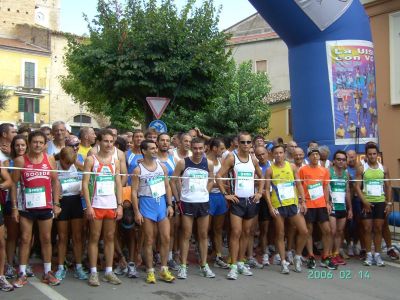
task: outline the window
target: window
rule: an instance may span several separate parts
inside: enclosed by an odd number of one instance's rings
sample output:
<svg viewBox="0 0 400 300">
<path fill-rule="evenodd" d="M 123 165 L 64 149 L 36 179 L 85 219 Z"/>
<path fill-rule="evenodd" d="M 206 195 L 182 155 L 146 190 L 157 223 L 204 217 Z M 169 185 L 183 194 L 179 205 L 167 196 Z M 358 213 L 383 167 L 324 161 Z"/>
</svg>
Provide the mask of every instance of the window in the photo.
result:
<svg viewBox="0 0 400 300">
<path fill-rule="evenodd" d="M 266 73 L 267 71 L 267 60 L 258 60 L 260 61 L 256 61 L 256 72 L 261 72 Z"/>
<path fill-rule="evenodd" d="M 22 113 L 23 113 L 24 117 L 23 118 L 23 122 L 26 122 L 33 123 L 35 119 L 35 112 L 37 115 L 40 111 L 40 100 L 37 98 L 31 98 L 19 97 L 18 107 L 18 111 Z"/>
<path fill-rule="evenodd" d="M 400 50 L 400 11 L 389 15 L 389 26 L 390 48 L 390 87 L 391 103 L 392 105 L 396 104 L 400 104 L 400 54 L 399 56 Z"/>
<path fill-rule="evenodd" d="M 74 117 L 73 122 L 76 123 L 83 123 L 90 124 L 91 122 L 91 117 L 86 115 L 78 115 Z"/>
<path fill-rule="evenodd" d="M 34 88 L 35 86 L 35 63 L 31 62 L 25 62 L 24 77 L 24 87 L 29 88 Z"/>
</svg>

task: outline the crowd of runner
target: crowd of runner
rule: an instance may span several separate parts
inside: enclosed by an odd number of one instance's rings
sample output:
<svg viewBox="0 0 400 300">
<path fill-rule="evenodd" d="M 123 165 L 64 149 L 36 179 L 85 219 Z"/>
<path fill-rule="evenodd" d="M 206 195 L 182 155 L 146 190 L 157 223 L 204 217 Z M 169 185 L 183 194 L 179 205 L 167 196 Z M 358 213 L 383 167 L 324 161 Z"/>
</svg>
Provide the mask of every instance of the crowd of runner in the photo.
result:
<svg viewBox="0 0 400 300">
<path fill-rule="evenodd" d="M 263 268 L 271 263 L 281 265 L 281 273 L 302 272 L 303 265 L 313 270 L 318 265 L 333 270 L 355 255 L 367 266 L 385 266 L 381 255 L 386 255 L 392 259 L 399 259 L 398 253 L 392 245 L 387 217 L 393 206 L 388 170 L 379 161 L 377 144 L 367 143 L 365 147 L 365 161 L 358 161 L 355 151 L 337 151 L 331 156 L 327 147 L 311 141 L 305 151 L 292 140 L 284 144 L 281 138 L 267 144 L 263 137 L 243 132 L 233 137 L 210 138 L 197 129 L 171 136 L 151 129 L 145 132 L 139 129 L 119 135 L 116 128 L 110 127 L 96 131 L 88 127 L 82 128 L 77 137 L 69 132 L 66 124 L 61 121 L 32 132 L 29 128 L 17 128 L 8 123 L 0 124 L 1 171 L 0 182 L 0 290 L 8 291 L 25 286 L 29 277 L 36 276 L 29 262 L 33 253 L 40 253 L 43 263 L 42 281 L 52 286 L 59 285 L 71 268 L 74 278 L 88 281 L 89 286 L 100 286 L 99 271 L 104 271 L 102 281 L 117 285 L 122 283 L 118 276 L 137 278 L 144 269 L 146 283 L 156 283 L 157 279 L 167 282 L 188 278 L 188 258 L 191 248 L 197 257 L 200 275 L 210 279 L 215 277 L 212 267 L 226 269 L 228 279 L 235 280 L 241 275 L 253 276 L 252 268 Z M 382 254 L 382 239 L 386 248 Z M 154 271 L 159 264 L 159 272 Z"/>
</svg>

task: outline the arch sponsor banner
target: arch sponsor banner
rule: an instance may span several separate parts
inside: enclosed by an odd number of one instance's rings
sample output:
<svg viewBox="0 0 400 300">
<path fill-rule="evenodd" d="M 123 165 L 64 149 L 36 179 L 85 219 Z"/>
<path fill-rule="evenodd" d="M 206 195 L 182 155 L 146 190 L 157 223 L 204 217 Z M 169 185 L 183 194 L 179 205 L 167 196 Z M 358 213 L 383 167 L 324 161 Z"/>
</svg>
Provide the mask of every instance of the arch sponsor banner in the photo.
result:
<svg viewBox="0 0 400 300">
<path fill-rule="evenodd" d="M 372 42 L 360 40 L 341 40 L 337 41 L 327 41 L 326 46 L 328 69 L 329 76 L 331 101 L 334 124 L 335 145 L 354 144 L 358 142 L 364 144 L 369 141 L 378 142 L 377 111 L 375 75 L 374 51 Z M 359 137 L 358 141 L 355 140 Z"/>
<path fill-rule="evenodd" d="M 354 0 L 294 0 L 299 6 L 321 31 L 325 30 L 328 27 L 332 24 L 344 14 Z"/>
</svg>

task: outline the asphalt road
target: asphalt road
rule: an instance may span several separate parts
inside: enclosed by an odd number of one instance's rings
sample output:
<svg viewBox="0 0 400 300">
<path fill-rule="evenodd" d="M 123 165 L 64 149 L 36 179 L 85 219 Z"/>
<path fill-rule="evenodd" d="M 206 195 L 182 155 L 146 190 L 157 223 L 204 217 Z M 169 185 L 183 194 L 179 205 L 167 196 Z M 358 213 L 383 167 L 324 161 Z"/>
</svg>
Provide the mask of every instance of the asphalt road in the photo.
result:
<svg viewBox="0 0 400 300">
<path fill-rule="evenodd" d="M 105 299 L 109 300 L 132 299 L 170 299 L 174 300 L 189 299 L 275 299 L 294 299 L 304 300 L 319 299 L 351 300 L 360 299 L 364 300 L 375 299 L 400 299 L 400 264 L 389 263 L 384 267 L 365 267 L 356 259 L 351 259 L 346 266 L 341 266 L 338 270 L 332 271 L 318 267 L 314 270 L 305 269 L 300 274 L 292 272 L 288 275 L 281 275 L 279 266 L 270 266 L 263 269 L 254 270 L 254 275 L 250 277 L 240 276 L 238 280 L 230 281 L 225 278 L 227 271 L 211 267 L 217 276 L 213 279 L 207 279 L 200 276 L 196 265 L 189 266 L 188 280 L 177 280 L 170 284 L 159 281 L 153 285 L 145 284 L 145 274 L 141 270 L 141 277 L 137 279 L 132 279 L 121 277 L 123 283 L 117 287 L 102 282 L 100 287 L 89 287 L 86 282 L 74 279 L 71 271 L 59 287 L 49 287 L 41 283 L 38 278 L 30 278 L 28 285 L 9 293 L 0 292 L 0 300 L 16 299 L 20 300 L 29 299 L 94 299 L 98 300 Z"/>
</svg>

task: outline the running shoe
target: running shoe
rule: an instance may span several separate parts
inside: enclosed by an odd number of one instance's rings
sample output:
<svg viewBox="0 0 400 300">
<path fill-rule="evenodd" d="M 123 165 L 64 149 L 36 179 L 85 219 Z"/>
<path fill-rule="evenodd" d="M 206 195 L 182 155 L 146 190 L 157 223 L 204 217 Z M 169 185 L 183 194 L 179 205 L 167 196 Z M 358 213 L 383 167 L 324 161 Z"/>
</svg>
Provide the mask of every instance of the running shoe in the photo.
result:
<svg viewBox="0 0 400 300">
<path fill-rule="evenodd" d="M 26 276 L 29 277 L 34 277 L 35 275 L 33 271 L 32 266 L 28 264 L 26 267 Z"/>
<path fill-rule="evenodd" d="M 264 253 L 262 259 L 262 263 L 265 267 L 266 266 L 270 265 L 269 258 L 269 257 L 268 253 Z"/>
<path fill-rule="evenodd" d="M 342 247 L 341 249 L 340 247 L 339 254 L 341 257 L 341 258 L 345 259 L 349 259 L 350 258 L 345 252 Z"/>
<path fill-rule="evenodd" d="M 250 268 L 256 268 L 261 269 L 265 266 L 264 265 L 259 263 L 254 257 L 250 257 L 250 259 L 249 257 L 246 263 Z"/>
<path fill-rule="evenodd" d="M 394 247 L 390 247 L 387 252 L 387 255 L 393 260 L 397 260 L 399 259 L 399 255 L 396 251 Z"/>
<path fill-rule="evenodd" d="M 169 259 L 171 260 L 168 260 L 167 264 L 169 268 L 170 269 L 174 271 L 178 271 L 179 269 L 179 264 L 173 259 Z"/>
<path fill-rule="evenodd" d="M 152 284 L 155 284 L 156 283 L 156 279 L 154 271 L 149 271 L 147 272 L 146 283 Z"/>
<path fill-rule="evenodd" d="M 98 274 L 97 272 L 95 273 L 90 273 L 89 277 L 88 282 L 89 285 L 95 287 L 100 286 L 99 277 L 98 279 Z"/>
<path fill-rule="evenodd" d="M 180 265 L 177 276 L 178 279 L 187 279 L 187 266 L 183 265 Z"/>
<path fill-rule="evenodd" d="M 170 272 L 168 268 L 166 268 L 162 270 L 161 271 L 159 275 L 161 280 L 162 280 L 166 282 L 171 282 L 175 280 L 175 278 L 171 272 Z"/>
<path fill-rule="evenodd" d="M 238 273 L 242 275 L 248 276 L 252 276 L 253 274 L 250 269 L 250 268 L 247 267 L 244 263 L 240 263 L 240 265 L 238 262 L 237 267 Z"/>
<path fill-rule="evenodd" d="M 127 266 L 123 266 L 119 265 L 115 268 L 114 272 L 115 274 L 120 276 L 123 275 L 127 274 L 128 270 L 128 267 Z"/>
<path fill-rule="evenodd" d="M 102 279 L 105 283 L 106 282 L 110 283 L 114 285 L 118 285 L 122 283 L 120 279 L 116 276 L 114 272 L 107 272 Z"/>
<path fill-rule="evenodd" d="M 139 276 L 139 274 L 136 267 L 135 263 L 131 262 L 129 262 L 127 268 L 128 272 L 127 270 L 127 277 L 130 278 L 138 278 Z"/>
<path fill-rule="evenodd" d="M 333 263 L 336 265 L 346 265 L 346 261 L 339 255 L 336 255 L 336 256 L 332 258 Z"/>
<path fill-rule="evenodd" d="M 293 253 L 291 250 L 289 250 L 286 255 L 287 262 L 289 262 L 289 264 L 293 265 L 294 262 Z"/>
<path fill-rule="evenodd" d="M 223 261 L 222 257 L 218 257 L 218 256 L 215 258 L 214 267 L 218 267 L 224 269 L 228 269 L 229 267 L 229 265 L 225 262 Z"/>
<path fill-rule="evenodd" d="M 300 273 L 302 272 L 302 257 L 299 255 L 295 255 L 294 260 L 294 271 Z"/>
<path fill-rule="evenodd" d="M 279 254 L 275 254 L 273 258 L 273 264 L 276 265 L 280 265 L 281 263 L 281 258 Z"/>
<path fill-rule="evenodd" d="M 60 280 L 59 279 L 55 277 L 54 273 L 51 271 L 50 271 L 46 273 L 48 274 L 43 274 L 42 278 L 42 282 L 47 284 L 51 286 L 56 286 L 60 284 Z"/>
<path fill-rule="evenodd" d="M 65 269 L 62 270 L 58 269 L 55 274 L 55 276 L 59 281 L 63 281 L 61 280 L 65 279 L 67 272 L 67 270 Z"/>
<path fill-rule="evenodd" d="M 4 274 L 7 280 L 8 279 L 12 279 L 16 277 L 16 271 L 14 267 L 12 265 L 8 264 L 7 263 L 5 270 L 5 274 Z"/>
<path fill-rule="evenodd" d="M 14 290 L 14 289 L 13 285 L 9 283 L 5 276 L 0 276 L 0 290 L 6 292 L 8 292 Z"/>
<path fill-rule="evenodd" d="M 28 283 L 26 275 L 23 274 L 23 273 L 19 273 L 21 274 L 18 274 L 17 279 L 14 281 L 13 286 L 16 288 L 20 288 L 27 284 Z"/>
<path fill-rule="evenodd" d="M 315 269 L 316 267 L 316 262 L 314 257 L 313 256 L 309 256 L 311 257 L 308 257 L 307 262 L 307 268 L 310 269 Z"/>
<path fill-rule="evenodd" d="M 215 278 L 215 275 L 210 268 L 208 264 L 203 265 L 205 266 L 200 267 L 200 274 L 205 277 L 208 278 Z"/>
<path fill-rule="evenodd" d="M 366 257 L 364 261 L 364 266 L 372 266 L 374 261 L 373 258 L 372 253 L 370 252 L 366 254 Z"/>
<path fill-rule="evenodd" d="M 374 256 L 374 260 L 377 266 L 382 267 L 386 266 L 385 265 L 385 264 L 381 257 L 380 253 L 375 253 Z"/>
<path fill-rule="evenodd" d="M 337 265 L 333 262 L 331 257 L 326 257 L 328 258 L 322 259 L 321 257 L 320 266 L 326 268 L 330 270 L 334 270 L 337 269 Z"/>
<path fill-rule="evenodd" d="M 80 268 L 76 268 L 74 273 L 74 277 L 80 280 L 86 280 L 88 279 L 88 275 L 87 274 L 83 269 L 81 266 Z"/>
<path fill-rule="evenodd" d="M 237 265 L 234 265 L 234 264 L 230 266 L 230 270 L 228 274 L 227 275 L 227 279 L 232 280 L 236 280 L 238 277 L 238 272 Z"/>
<path fill-rule="evenodd" d="M 347 247 L 347 255 L 351 257 L 353 257 L 355 255 L 354 250 L 354 246 L 351 244 L 350 243 Z"/>
<path fill-rule="evenodd" d="M 290 263 L 285 260 L 283 260 L 281 266 L 281 274 L 289 274 L 290 272 L 289 267 Z"/>
</svg>

